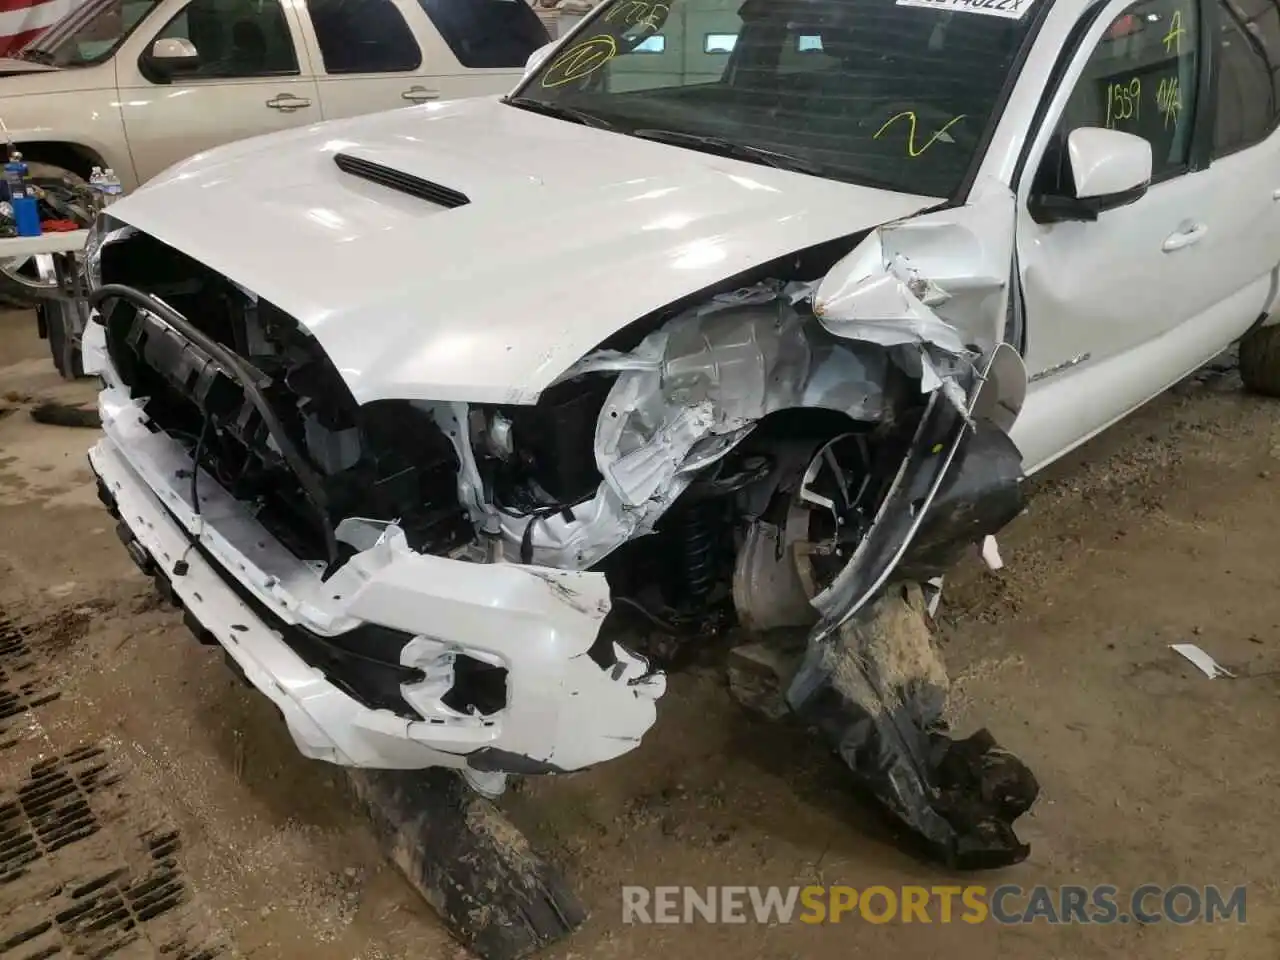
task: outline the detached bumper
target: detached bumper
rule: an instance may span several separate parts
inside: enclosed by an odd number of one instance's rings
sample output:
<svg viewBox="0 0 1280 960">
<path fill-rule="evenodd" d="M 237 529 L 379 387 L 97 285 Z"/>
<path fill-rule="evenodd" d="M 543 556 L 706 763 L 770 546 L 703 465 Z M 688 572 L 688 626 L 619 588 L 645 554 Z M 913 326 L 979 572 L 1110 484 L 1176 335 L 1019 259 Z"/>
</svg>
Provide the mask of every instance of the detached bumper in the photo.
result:
<svg viewBox="0 0 1280 960">
<path fill-rule="evenodd" d="M 110 385 L 98 401 L 106 436 L 89 452 L 101 498 L 117 518 L 131 554 L 185 610 L 203 639 L 220 643 L 250 683 L 278 706 L 301 753 L 342 765 L 402 769 L 440 766 L 512 773 L 545 773 L 580 769 L 629 752 L 653 723 L 666 680 L 639 656 L 597 636 L 610 607 L 607 584 L 599 574 L 506 564 L 477 564 L 414 553 L 394 528 L 326 580 L 272 538 L 245 505 L 231 498 L 212 476 L 200 472 L 198 516 L 190 501 L 191 460 L 180 443 L 147 428 L 140 405 Z M 486 672 L 490 701 L 487 707 L 461 706 L 452 691 L 467 678 L 463 665 Z"/>
</svg>

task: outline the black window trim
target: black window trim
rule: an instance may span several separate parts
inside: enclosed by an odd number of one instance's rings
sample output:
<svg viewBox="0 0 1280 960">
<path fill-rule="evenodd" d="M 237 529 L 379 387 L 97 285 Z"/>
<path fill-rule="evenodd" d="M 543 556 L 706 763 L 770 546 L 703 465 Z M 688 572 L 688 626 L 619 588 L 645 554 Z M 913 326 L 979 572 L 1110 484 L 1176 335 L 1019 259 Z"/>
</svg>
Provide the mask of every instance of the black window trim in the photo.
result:
<svg viewBox="0 0 1280 960">
<path fill-rule="evenodd" d="M 289 10 L 281 0 L 269 0 L 276 4 L 282 16 L 294 55 L 294 69 L 231 74 L 218 76 L 188 76 L 184 75 L 164 76 L 157 74 L 148 63 L 149 54 L 155 43 L 169 26 L 187 11 L 190 6 L 199 0 L 189 0 L 152 35 L 138 56 L 137 65 L 140 74 L 149 82 L 156 85 L 191 84 L 206 84 L 238 80 L 265 79 L 276 77 L 303 77 L 302 63 L 293 27 L 289 21 Z M 148 14 L 140 20 L 135 29 L 148 19 Z"/>
<path fill-rule="evenodd" d="M 952 196 L 936 209 L 942 209 L 961 206 L 966 202 L 974 187 L 980 171 L 988 156 L 997 131 L 1007 111 L 1009 102 L 1020 81 L 1026 64 L 1040 36 L 1043 26 L 1054 6 L 1055 0 L 1043 0 L 1033 6 L 1031 14 L 1032 20 L 1005 78 L 1003 86 L 996 98 L 986 128 L 977 143 L 968 169 Z M 1015 184 L 1022 161 L 1020 157 L 1019 166 L 1015 167 L 1014 180 Z M 1028 137 L 1024 144 L 1024 156 L 1032 138 Z M 1033 125 L 1038 122 L 1039 110 L 1033 120 Z M 1102 4 L 1108 0 L 1099 0 Z"/>
<path fill-rule="evenodd" d="M 1209 162 L 1221 160 L 1257 146 L 1271 139 L 1280 127 L 1280 87 L 1274 73 L 1271 78 L 1273 93 L 1271 122 L 1265 133 L 1255 139 L 1244 142 L 1218 153 L 1211 128 L 1209 135 Z M 1222 18 L 1224 7 L 1230 20 L 1251 45 L 1257 47 L 1256 39 L 1234 9 L 1222 0 L 1198 0 L 1201 4 L 1212 8 L 1212 28 L 1214 38 L 1221 36 Z M 1212 67 L 1211 101 L 1216 119 L 1218 86 L 1220 81 L 1221 59 L 1215 56 Z M 1215 55 L 1217 50 L 1217 44 L 1213 44 Z"/>
</svg>

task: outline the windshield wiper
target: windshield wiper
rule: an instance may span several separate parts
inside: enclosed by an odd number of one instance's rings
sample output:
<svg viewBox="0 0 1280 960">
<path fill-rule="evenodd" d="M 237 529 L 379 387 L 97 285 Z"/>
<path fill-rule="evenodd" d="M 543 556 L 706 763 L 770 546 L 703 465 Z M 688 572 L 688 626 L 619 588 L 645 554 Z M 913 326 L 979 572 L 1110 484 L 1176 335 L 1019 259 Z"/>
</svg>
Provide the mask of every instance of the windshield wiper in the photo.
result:
<svg viewBox="0 0 1280 960">
<path fill-rule="evenodd" d="M 614 124 L 595 115 L 569 106 L 525 97 L 505 97 L 501 102 L 515 107 L 548 116 L 602 129 L 614 129 Z"/>
<path fill-rule="evenodd" d="M 777 168 L 819 176 L 827 175 L 823 167 L 800 157 L 765 148 L 737 142 L 718 137 L 665 129 L 641 128 L 629 132 L 634 136 L 641 138 L 762 164 Z"/>
</svg>

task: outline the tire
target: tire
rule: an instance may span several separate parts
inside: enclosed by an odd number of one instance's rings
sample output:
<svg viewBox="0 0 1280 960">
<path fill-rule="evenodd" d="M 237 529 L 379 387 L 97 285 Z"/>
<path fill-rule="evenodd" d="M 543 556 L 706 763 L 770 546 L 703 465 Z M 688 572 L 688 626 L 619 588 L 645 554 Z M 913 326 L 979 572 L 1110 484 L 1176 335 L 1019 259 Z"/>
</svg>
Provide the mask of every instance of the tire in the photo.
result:
<svg viewBox="0 0 1280 960">
<path fill-rule="evenodd" d="M 87 182 L 76 173 L 55 165 L 38 162 L 28 162 L 30 180 L 45 192 L 47 200 L 43 205 L 42 214 L 52 213 L 60 218 L 74 220 L 86 228 L 92 222 L 92 195 Z M 25 265 L 17 268 L 18 278 L 11 277 L 6 270 L 0 269 L 0 309 L 33 309 L 40 299 L 22 282 L 37 283 L 33 261 L 28 260 Z"/>
<path fill-rule="evenodd" d="M 57 303 L 41 304 L 37 309 L 42 315 L 52 361 L 59 374 L 65 379 L 77 379 L 84 376 L 82 354 L 78 345 L 72 346 L 68 357 L 67 308 Z"/>
<path fill-rule="evenodd" d="M 1280 324 L 1252 330 L 1241 339 L 1239 347 L 1239 365 L 1241 377 L 1246 389 L 1261 395 L 1280 398 Z"/>
</svg>

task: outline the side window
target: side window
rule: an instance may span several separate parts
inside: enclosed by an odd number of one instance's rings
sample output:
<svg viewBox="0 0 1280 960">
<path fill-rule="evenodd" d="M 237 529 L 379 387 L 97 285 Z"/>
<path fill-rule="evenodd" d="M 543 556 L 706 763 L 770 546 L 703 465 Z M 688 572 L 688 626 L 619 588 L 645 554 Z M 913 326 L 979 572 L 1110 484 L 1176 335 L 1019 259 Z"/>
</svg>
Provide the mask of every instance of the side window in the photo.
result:
<svg viewBox="0 0 1280 960">
<path fill-rule="evenodd" d="M 416 70 L 421 64 L 421 54 L 416 41 L 399 10 L 391 0 L 309 0 L 306 7 L 314 29 L 326 73 L 333 74 L 403 72 Z"/>
<path fill-rule="evenodd" d="M 299 74 L 298 60 L 285 14 L 278 0 L 193 0 L 154 38 L 186 41 L 196 52 L 195 65 L 183 69 L 180 77 L 202 79 L 260 77 Z"/>
<path fill-rule="evenodd" d="M 1214 157 L 1222 156 L 1247 147 L 1267 137 L 1276 126 L 1280 80 L 1280 0 L 1218 0 L 1221 29 L 1218 46 L 1218 67 L 1214 148 Z"/>
<path fill-rule="evenodd" d="M 417 0 L 462 66 L 470 68 L 523 68 L 531 54 L 551 40 L 543 23 L 526 0 Z"/>
<path fill-rule="evenodd" d="M 1079 127 L 1104 127 L 1138 135 L 1151 142 L 1153 158 L 1153 181 L 1182 171 L 1187 166 L 1193 131 L 1200 66 L 1198 14 L 1195 0 L 1139 0 L 1111 22 L 1090 57 L 1064 111 L 1060 133 L 1063 138 Z"/>
</svg>

